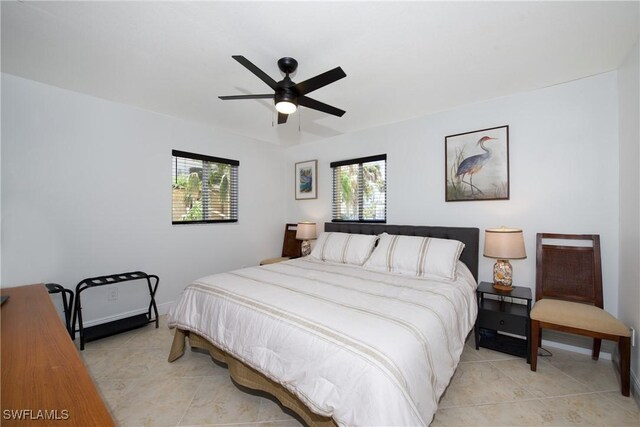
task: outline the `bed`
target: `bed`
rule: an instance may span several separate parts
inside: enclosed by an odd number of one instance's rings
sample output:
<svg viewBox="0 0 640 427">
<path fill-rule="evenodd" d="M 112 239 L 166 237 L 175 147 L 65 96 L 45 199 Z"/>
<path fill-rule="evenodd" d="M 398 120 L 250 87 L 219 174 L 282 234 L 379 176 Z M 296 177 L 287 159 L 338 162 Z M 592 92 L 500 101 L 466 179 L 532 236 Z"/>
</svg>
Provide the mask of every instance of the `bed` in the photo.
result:
<svg viewBox="0 0 640 427">
<path fill-rule="evenodd" d="M 227 365 L 232 378 L 240 385 L 271 394 L 310 426 L 351 425 L 429 425 L 436 411 L 439 398 L 446 388 L 458 364 L 466 336 L 473 326 L 477 313 L 475 290 L 477 283 L 479 232 L 478 228 L 411 226 L 377 224 L 327 223 L 311 256 L 260 267 L 253 267 L 205 277 L 188 286 L 169 312 L 169 326 L 177 328 L 168 361 L 173 361 L 183 355 L 187 336 L 191 347 L 207 350 L 214 359 Z M 451 253 L 456 257 L 452 268 Z M 412 259 L 414 248 L 417 262 Z"/>
</svg>

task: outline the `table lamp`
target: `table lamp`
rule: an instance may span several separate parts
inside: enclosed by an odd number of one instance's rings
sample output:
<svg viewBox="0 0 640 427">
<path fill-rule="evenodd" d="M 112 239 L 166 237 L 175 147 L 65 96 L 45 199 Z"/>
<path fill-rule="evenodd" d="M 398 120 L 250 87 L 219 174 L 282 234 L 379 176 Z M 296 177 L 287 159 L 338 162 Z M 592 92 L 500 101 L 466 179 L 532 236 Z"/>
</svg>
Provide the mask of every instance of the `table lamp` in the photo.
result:
<svg viewBox="0 0 640 427">
<path fill-rule="evenodd" d="M 316 223 L 308 222 L 301 222 L 297 224 L 296 239 L 302 240 L 301 251 L 302 256 L 308 256 L 311 252 L 311 245 L 310 240 L 317 239 L 316 227 Z"/>
<path fill-rule="evenodd" d="M 497 259 L 493 269 L 493 287 L 498 290 L 507 291 L 512 291 L 512 267 L 508 259 L 525 259 L 526 255 L 523 237 L 523 233 L 521 229 L 508 228 L 503 226 L 499 228 L 487 229 L 485 231 L 484 256 Z"/>
</svg>

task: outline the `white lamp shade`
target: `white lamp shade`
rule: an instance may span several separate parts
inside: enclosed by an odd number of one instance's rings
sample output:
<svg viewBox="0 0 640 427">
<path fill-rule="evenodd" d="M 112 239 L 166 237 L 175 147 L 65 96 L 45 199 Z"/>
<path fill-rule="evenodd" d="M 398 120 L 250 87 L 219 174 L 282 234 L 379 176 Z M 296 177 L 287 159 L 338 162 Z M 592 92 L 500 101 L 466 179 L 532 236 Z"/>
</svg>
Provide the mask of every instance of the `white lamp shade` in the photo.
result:
<svg viewBox="0 0 640 427">
<path fill-rule="evenodd" d="M 486 229 L 485 233 L 484 256 L 499 259 L 521 259 L 526 258 L 526 254 L 522 230 L 513 228 L 501 227 L 502 228 Z"/>
<path fill-rule="evenodd" d="M 316 223 L 308 222 L 302 222 L 297 224 L 296 239 L 301 240 L 311 240 L 317 238 L 316 227 Z"/>
</svg>

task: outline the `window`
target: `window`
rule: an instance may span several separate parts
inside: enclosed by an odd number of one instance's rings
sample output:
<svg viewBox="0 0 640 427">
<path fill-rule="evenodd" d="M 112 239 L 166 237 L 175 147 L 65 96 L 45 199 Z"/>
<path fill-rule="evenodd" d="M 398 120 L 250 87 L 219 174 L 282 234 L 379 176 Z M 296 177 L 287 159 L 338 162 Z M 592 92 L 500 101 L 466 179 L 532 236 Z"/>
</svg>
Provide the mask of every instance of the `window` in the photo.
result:
<svg viewBox="0 0 640 427">
<path fill-rule="evenodd" d="M 341 221 L 358 222 L 386 222 L 386 154 L 335 162 L 330 163 L 333 172 L 333 204 L 332 221 L 337 222 Z"/>
<path fill-rule="evenodd" d="M 172 224 L 210 223 L 217 222 L 238 222 L 238 173 L 239 161 L 196 154 L 176 150 L 172 150 Z"/>
</svg>

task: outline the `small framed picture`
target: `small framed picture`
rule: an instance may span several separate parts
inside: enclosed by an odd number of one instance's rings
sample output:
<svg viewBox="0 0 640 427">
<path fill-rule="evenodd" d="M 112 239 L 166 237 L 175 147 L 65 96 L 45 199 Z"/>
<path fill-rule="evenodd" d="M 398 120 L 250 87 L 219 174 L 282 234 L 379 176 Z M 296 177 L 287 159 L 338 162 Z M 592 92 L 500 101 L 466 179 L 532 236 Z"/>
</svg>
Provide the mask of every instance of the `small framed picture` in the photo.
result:
<svg viewBox="0 0 640 427">
<path fill-rule="evenodd" d="M 295 163 L 295 200 L 313 199 L 317 199 L 317 160 L 312 160 L 308 161 Z"/>
<path fill-rule="evenodd" d="M 510 196 L 509 167 L 509 126 L 504 126 L 451 135 L 445 137 L 445 187 L 446 201 L 508 200 Z"/>
</svg>

